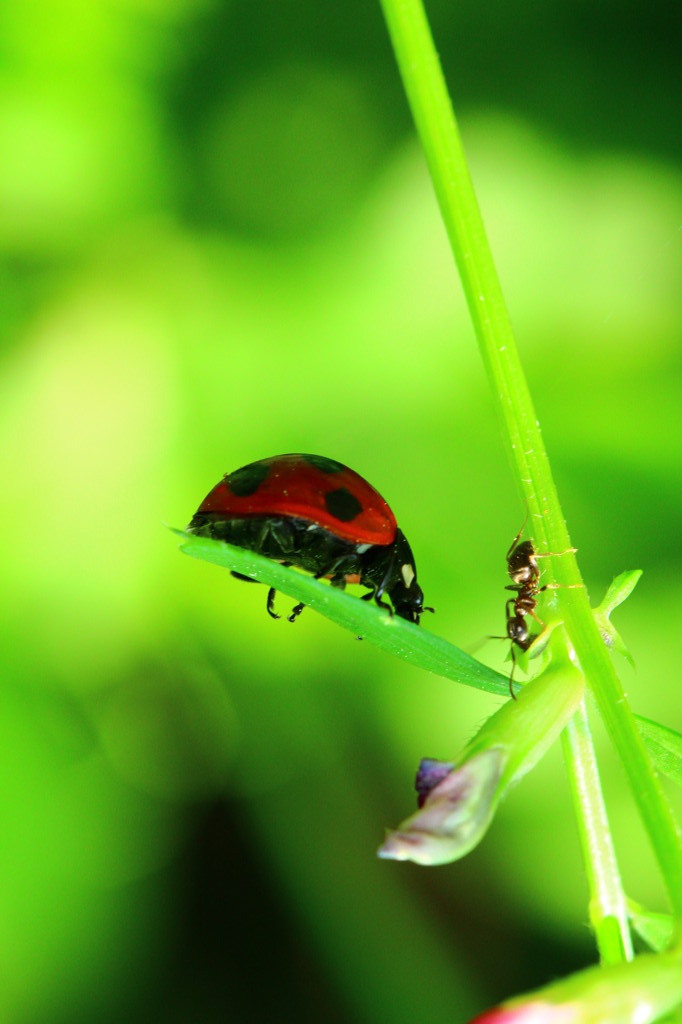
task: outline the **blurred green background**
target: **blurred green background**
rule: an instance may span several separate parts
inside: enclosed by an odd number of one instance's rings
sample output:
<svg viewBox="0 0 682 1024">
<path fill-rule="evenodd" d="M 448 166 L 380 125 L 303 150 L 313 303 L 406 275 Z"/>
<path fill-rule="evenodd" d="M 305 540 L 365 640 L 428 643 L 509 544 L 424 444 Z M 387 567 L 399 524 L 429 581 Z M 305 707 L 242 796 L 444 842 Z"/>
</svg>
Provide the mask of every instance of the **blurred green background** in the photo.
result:
<svg viewBox="0 0 682 1024">
<path fill-rule="evenodd" d="M 505 552 L 523 517 L 431 190 L 377 4 L 195 0 L 23 0 L 0 13 L 0 269 L 3 588 L 0 706 L 0 1021 L 4 1024 L 164 1022 L 462 1022 L 484 1005 L 593 960 L 584 881 L 560 757 L 553 755 L 509 798 L 483 845 L 461 864 L 430 870 L 375 860 L 382 833 L 412 811 L 412 777 L 420 756 L 451 757 L 498 702 L 391 660 L 309 612 L 294 626 L 266 618 L 263 589 L 244 587 L 214 567 L 182 557 L 164 523 L 182 527 L 222 473 L 269 454 L 307 450 L 336 458 L 364 474 L 389 500 L 414 548 L 426 598 L 438 611 L 424 625 L 467 649 L 504 627 Z M 430 12 L 572 534 L 595 602 L 623 568 L 644 568 L 641 587 L 616 617 L 639 669 L 622 668 L 635 710 L 680 728 L 680 397 L 682 231 L 680 9 L 676 3 L 433 2 Z M 607 789 L 629 891 L 658 906 L 662 895 L 617 766 L 605 746 Z M 478 655 L 504 669 L 506 645 L 490 640 Z"/>
</svg>

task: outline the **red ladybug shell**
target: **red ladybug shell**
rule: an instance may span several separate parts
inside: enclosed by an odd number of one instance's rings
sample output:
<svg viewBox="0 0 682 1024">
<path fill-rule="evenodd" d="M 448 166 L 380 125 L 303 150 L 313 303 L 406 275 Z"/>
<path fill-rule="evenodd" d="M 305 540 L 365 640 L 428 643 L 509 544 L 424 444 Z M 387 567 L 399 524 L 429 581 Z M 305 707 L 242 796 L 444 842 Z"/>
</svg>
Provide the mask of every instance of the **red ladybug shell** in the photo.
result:
<svg viewBox="0 0 682 1024">
<path fill-rule="evenodd" d="M 204 499 L 196 513 L 219 515 L 229 519 L 274 516 L 298 518 L 318 525 L 338 537 L 355 544 L 390 545 L 396 539 L 397 524 L 393 513 L 381 495 L 360 475 L 340 463 L 324 457 L 304 454 L 286 454 L 254 462 L 224 477 Z"/>
</svg>

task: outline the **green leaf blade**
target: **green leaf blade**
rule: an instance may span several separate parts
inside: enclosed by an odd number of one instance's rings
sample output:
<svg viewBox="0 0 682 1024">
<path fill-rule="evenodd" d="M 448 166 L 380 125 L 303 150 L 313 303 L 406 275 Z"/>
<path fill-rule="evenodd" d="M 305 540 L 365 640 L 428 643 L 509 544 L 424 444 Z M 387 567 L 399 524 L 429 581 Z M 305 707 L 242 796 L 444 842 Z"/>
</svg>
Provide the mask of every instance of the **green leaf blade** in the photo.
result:
<svg viewBox="0 0 682 1024">
<path fill-rule="evenodd" d="M 682 735 L 674 730 L 642 716 L 636 715 L 638 726 L 650 755 L 657 769 L 677 784 L 682 785 Z"/>
<path fill-rule="evenodd" d="M 452 644 L 424 629 L 395 616 L 390 616 L 372 602 L 367 602 L 253 552 L 211 539 L 192 535 L 180 530 L 172 530 L 183 539 L 179 549 L 189 556 L 239 572 L 276 589 L 313 609 L 354 634 L 368 640 L 384 650 L 427 671 L 480 690 L 500 696 L 508 695 L 508 680 Z"/>
</svg>

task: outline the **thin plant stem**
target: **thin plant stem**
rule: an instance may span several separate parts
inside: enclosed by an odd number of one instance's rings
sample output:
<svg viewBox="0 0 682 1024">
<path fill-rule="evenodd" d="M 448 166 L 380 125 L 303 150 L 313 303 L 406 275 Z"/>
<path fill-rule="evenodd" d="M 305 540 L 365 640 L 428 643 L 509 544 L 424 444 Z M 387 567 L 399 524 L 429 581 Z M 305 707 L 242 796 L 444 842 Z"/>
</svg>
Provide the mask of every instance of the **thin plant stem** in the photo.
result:
<svg viewBox="0 0 682 1024">
<path fill-rule="evenodd" d="M 461 139 L 421 0 L 381 0 L 401 76 L 423 147 L 502 424 L 504 441 L 529 510 L 537 551 L 566 552 L 548 571 L 559 583 L 577 588 L 552 592 L 550 603 L 560 611 L 575 659 L 586 676 L 615 747 L 624 764 L 637 805 L 661 871 L 678 926 L 682 925 L 682 849 L 675 821 L 643 743 L 622 688 L 596 626 L 574 556 L 538 422 L 514 340 L 511 325 L 464 154 Z"/>
<path fill-rule="evenodd" d="M 633 954 L 626 899 L 615 854 L 584 700 L 562 733 L 563 750 L 578 822 L 580 839 L 590 895 L 589 914 L 602 964 L 612 964 L 631 959 Z"/>
</svg>

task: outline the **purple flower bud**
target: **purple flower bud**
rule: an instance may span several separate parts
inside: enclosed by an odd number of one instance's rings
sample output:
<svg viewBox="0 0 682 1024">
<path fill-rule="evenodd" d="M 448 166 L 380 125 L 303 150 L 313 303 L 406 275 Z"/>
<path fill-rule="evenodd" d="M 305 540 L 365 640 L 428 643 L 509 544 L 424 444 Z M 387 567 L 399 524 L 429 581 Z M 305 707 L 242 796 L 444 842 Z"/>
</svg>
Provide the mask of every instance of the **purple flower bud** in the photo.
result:
<svg viewBox="0 0 682 1024">
<path fill-rule="evenodd" d="M 498 749 L 488 749 L 480 752 L 455 769 L 446 773 L 424 796 L 420 810 L 402 824 L 398 830 L 389 831 L 378 853 L 384 859 L 410 860 L 423 865 L 443 864 L 458 859 L 475 846 L 488 827 L 495 805 L 495 795 L 504 764 L 504 753 Z"/>
<path fill-rule="evenodd" d="M 390 831 L 378 852 L 381 858 L 412 861 L 424 865 L 444 864 L 461 858 L 479 842 L 489 826 L 500 800 L 510 786 L 530 770 L 544 754 L 574 712 L 584 693 L 584 679 L 574 665 L 568 662 L 551 666 L 525 687 L 516 701 L 508 701 L 485 724 L 454 762 L 443 762 L 433 759 L 423 759 L 415 780 L 420 809 L 394 831 Z"/>
<path fill-rule="evenodd" d="M 430 758 L 423 758 L 420 763 L 416 776 L 415 783 L 415 789 L 418 794 L 418 806 L 422 807 L 431 790 L 447 776 L 454 766 L 454 762 L 445 762 Z"/>
</svg>

